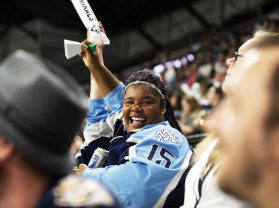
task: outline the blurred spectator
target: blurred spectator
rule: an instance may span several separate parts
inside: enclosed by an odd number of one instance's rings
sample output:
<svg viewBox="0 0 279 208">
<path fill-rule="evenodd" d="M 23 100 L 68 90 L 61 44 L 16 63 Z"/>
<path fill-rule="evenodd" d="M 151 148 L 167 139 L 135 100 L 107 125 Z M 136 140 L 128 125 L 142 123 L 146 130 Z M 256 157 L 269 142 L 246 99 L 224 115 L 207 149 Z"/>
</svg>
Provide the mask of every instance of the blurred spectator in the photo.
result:
<svg viewBox="0 0 279 208">
<path fill-rule="evenodd" d="M 207 99 L 209 102 L 211 106 L 211 108 L 213 108 L 218 105 L 223 97 L 223 92 L 221 87 L 217 87 L 213 85 L 213 86 L 210 87 L 206 95 Z"/>
<path fill-rule="evenodd" d="M 200 74 L 199 73 L 199 71 L 198 66 L 196 62 L 193 62 L 190 66 L 186 72 L 188 78 L 187 81 L 188 86 L 191 87 L 196 81 L 196 75 Z"/>
<path fill-rule="evenodd" d="M 183 133 L 186 135 L 194 134 L 200 132 L 200 130 L 198 125 L 199 124 L 195 122 L 195 119 L 198 118 L 198 113 L 200 112 L 201 108 L 201 107 L 195 98 L 191 96 L 192 97 L 187 96 L 183 96 L 181 103 L 183 114 L 183 115 L 180 121 L 180 125 Z"/>
<path fill-rule="evenodd" d="M 170 86 L 174 86 L 177 80 L 176 79 L 176 71 L 170 62 L 166 63 L 166 66 L 167 64 L 166 69 L 164 75 L 164 79 Z"/>
<path fill-rule="evenodd" d="M 213 208 L 218 207 L 251 207 L 246 202 L 239 200 L 224 192 L 217 186 L 217 172 L 219 175 L 219 167 L 228 166 L 232 171 L 236 165 L 232 166 L 233 162 L 222 163 L 220 155 L 222 149 L 220 146 L 219 139 L 213 134 L 211 134 L 196 146 L 196 153 L 193 157 L 193 166 L 186 178 L 185 193 L 184 208 L 199 207 Z M 229 96 L 233 93 L 237 96 L 242 90 L 238 86 L 238 82 L 247 69 L 242 67 L 242 62 L 250 63 L 248 60 L 244 61 L 248 50 L 252 49 L 257 43 L 257 38 L 254 38 L 244 43 L 238 50 L 238 54 L 243 55 L 239 57 L 236 56 L 228 59 L 227 62 L 229 68 L 228 71 L 228 75 L 223 84 L 223 91 Z M 231 115 L 231 109 L 228 108 L 227 114 L 221 113 L 219 115 L 223 120 L 214 118 L 214 130 L 218 129 L 220 132 L 224 132 L 224 123 L 232 120 L 229 118 Z M 269 37 L 274 35 L 263 31 L 258 38 Z M 237 100 L 232 107 L 239 109 L 239 107 L 243 108 L 243 106 L 239 103 L 242 99 Z M 229 125 L 226 128 L 231 131 L 230 137 L 236 130 Z M 235 125 L 240 127 L 243 131 L 248 132 L 247 129 L 241 127 L 244 125 Z M 253 61 L 258 60 L 255 55 L 249 59 Z M 238 124 L 242 119 L 235 120 L 234 124 Z M 226 178 L 223 178 L 224 183 L 231 181 Z M 206 126 L 208 126 L 208 123 L 212 125 L 212 121 L 209 119 Z M 250 121 L 245 123 L 250 123 L 251 117 L 245 117 Z M 234 143 L 234 139 L 231 138 L 229 141 Z M 213 113 L 219 110 L 220 107 L 217 108 Z M 253 87 L 255 85 L 250 85 L 251 90 Z M 251 105 L 247 105 L 251 110 Z M 220 135 L 222 140 L 223 134 Z M 253 173 L 255 169 L 251 169 Z M 237 156 L 238 151 L 235 151 Z M 238 112 L 244 112 L 243 110 Z M 232 138 L 238 138 L 237 136 Z M 242 161 L 243 158 L 239 160 Z"/>
<path fill-rule="evenodd" d="M 60 208 L 64 207 L 97 208 L 120 208 L 121 206 L 112 193 L 110 192 L 98 182 L 92 179 L 83 179 L 73 176 L 64 177 L 73 171 L 73 156 L 70 152 L 70 147 L 75 134 L 86 114 L 87 106 L 87 98 L 84 92 L 74 80 L 58 66 L 49 61 L 24 51 L 18 50 L 6 58 L 0 65 L 0 98 L 1 102 L 0 111 L 0 208 Z"/>
<path fill-rule="evenodd" d="M 215 69 L 214 70 L 214 77 L 212 82 L 216 87 L 220 87 L 224 81 L 225 79 L 227 68 L 226 64 L 224 63 L 226 62 L 222 63 L 222 65 L 217 65 Z"/>
<path fill-rule="evenodd" d="M 278 103 L 279 93 L 279 34 L 272 34 L 266 37 L 262 37 L 258 38 L 254 49 L 247 52 L 239 64 L 242 74 L 237 77 L 238 82 L 230 92 L 227 100 L 220 105 L 213 114 L 211 121 L 211 126 L 216 133 L 220 136 L 220 144 L 222 163 L 218 171 L 218 184 L 222 190 L 239 198 L 249 201 L 259 208 L 271 208 L 279 207 L 279 202 L 278 198 L 279 192 L 279 159 L 278 155 L 279 139 L 279 107 Z"/>
<path fill-rule="evenodd" d="M 214 70 L 216 71 L 220 71 L 220 69 L 218 68 L 225 66 L 225 57 L 224 52 L 219 52 L 218 54 L 218 58 L 214 63 Z"/>
<path fill-rule="evenodd" d="M 209 104 L 209 103 L 206 98 L 206 93 L 208 89 L 208 85 L 207 78 L 201 75 L 196 75 L 195 77 L 195 81 L 192 85 L 191 87 L 186 83 L 181 84 L 181 89 L 187 96 L 194 97 L 198 102 L 201 106 L 208 106 Z"/>
<path fill-rule="evenodd" d="M 180 120 L 182 116 L 183 112 L 182 111 L 181 105 L 181 101 L 183 94 L 184 93 L 180 90 L 176 88 L 172 89 L 174 90 L 170 90 L 168 91 L 169 97 L 169 99 L 174 111 L 174 114 L 177 120 Z"/>
</svg>

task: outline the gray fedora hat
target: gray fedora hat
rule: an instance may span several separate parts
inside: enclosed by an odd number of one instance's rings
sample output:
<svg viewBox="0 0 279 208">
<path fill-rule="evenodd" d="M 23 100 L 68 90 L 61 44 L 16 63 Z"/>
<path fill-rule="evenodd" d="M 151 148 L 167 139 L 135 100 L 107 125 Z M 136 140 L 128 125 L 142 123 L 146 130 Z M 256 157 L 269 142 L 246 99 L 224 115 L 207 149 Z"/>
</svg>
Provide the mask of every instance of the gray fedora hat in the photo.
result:
<svg viewBox="0 0 279 208">
<path fill-rule="evenodd" d="M 44 170 L 57 176 L 62 176 L 70 172 L 73 168 L 73 157 L 69 150 L 72 142 L 86 114 L 87 108 L 87 97 L 82 89 L 73 78 L 62 69 L 53 63 L 45 59 L 22 50 L 17 50 L 6 58 L 0 65 L 0 134 L 13 143 L 20 152 L 31 162 Z"/>
</svg>

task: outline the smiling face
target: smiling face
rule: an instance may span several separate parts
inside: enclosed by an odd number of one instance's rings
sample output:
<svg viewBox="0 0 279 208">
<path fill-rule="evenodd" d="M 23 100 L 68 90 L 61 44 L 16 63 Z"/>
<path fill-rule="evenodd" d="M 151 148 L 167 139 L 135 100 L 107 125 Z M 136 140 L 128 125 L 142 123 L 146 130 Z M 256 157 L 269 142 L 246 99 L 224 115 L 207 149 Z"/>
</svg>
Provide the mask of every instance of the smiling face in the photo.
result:
<svg viewBox="0 0 279 208">
<path fill-rule="evenodd" d="M 151 87 L 147 85 L 141 84 L 132 85 L 127 88 L 125 92 L 124 98 L 123 109 L 124 122 L 126 127 L 127 132 L 144 127 L 144 126 L 159 123 L 164 120 L 164 114 L 166 110 L 166 103 L 164 100 L 163 104 L 160 94 L 156 90 Z"/>
</svg>

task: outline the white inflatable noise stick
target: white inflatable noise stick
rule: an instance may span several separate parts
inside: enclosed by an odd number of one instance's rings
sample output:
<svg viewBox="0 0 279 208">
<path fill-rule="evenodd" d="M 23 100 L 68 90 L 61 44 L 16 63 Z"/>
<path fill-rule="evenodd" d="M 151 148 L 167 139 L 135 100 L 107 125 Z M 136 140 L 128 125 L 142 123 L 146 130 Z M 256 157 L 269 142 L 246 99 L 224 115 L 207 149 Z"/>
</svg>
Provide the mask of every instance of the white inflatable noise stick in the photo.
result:
<svg viewBox="0 0 279 208">
<path fill-rule="evenodd" d="M 86 28 L 89 27 L 89 33 L 90 39 L 89 41 L 97 44 L 100 45 L 106 44 L 106 45 L 110 44 L 110 40 L 107 37 L 99 27 L 98 21 L 96 17 L 87 0 L 71 0 L 77 12 Z"/>
</svg>

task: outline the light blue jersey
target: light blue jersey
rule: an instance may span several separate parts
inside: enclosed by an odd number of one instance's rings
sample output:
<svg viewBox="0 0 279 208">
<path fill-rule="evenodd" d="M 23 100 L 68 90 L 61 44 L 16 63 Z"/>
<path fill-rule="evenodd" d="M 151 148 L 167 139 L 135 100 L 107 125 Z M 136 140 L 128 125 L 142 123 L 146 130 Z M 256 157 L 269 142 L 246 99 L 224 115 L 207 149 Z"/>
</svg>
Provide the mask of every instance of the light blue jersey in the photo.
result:
<svg viewBox="0 0 279 208">
<path fill-rule="evenodd" d="M 112 111 L 109 115 L 103 109 L 103 115 L 94 115 L 94 118 L 89 118 L 89 124 L 85 131 L 86 144 L 78 157 L 82 157 L 90 150 L 90 155 L 99 145 L 109 151 L 109 165 L 103 168 L 91 169 L 86 169 L 82 176 L 96 178 L 106 185 L 117 194 L 120 200 L 128 207 L 178 207 L 183 204 L 184 192 L 184 183 L 192 153 L 191 147 L 185 137 L 177 130 L 169 125 L 168 121 L 152 125 L 148 125 L 141 129 L 139 129 L 135 132 L 126 132 L 123 124 L 122 107 L 124 93 L 123 92 L 123 84 L 121 84 L 115 89 L 104 99 Z M 100 106 L 93 106 L 95 102 L 90 102 L 90 110 L 100 108 Z M 93 112 L 89 112 L 88 115 L 93 115 Z"/>
</svg>

